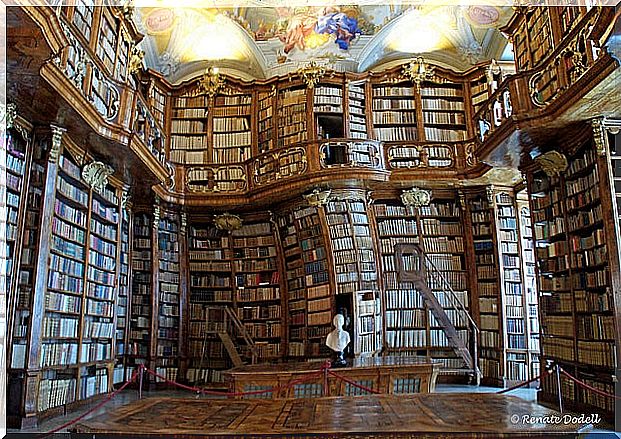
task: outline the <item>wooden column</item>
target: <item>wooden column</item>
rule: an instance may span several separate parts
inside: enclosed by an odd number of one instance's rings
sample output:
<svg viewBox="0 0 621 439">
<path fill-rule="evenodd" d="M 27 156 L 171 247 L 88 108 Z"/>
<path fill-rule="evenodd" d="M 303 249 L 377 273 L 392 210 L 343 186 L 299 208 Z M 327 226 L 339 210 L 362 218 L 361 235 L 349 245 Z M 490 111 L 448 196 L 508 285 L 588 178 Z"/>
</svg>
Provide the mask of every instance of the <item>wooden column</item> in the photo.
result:
<svg viewBox="0 0 621 439">
<path fill-rule="evenodd" d="M 179 241 L 179 335 L 179 369 L 178 376 L 180 380 L 185 380 L 186 376 L 188 356 L 188 347 L 189 303 L 189 290 L 188 285 L 190 277 L 189 270 L 189 249 L 187 237 L 187 214 L 184 209 L 180 214 Z"/>
<path fill-rule="evenodd" d="M 159 245 L 159 236 L 158 232 L 159 228 L 161 210 L 159 202 L 159 198 L 156 198 L 156 203 L 154 207 L 152 227 L 151 231 L 152 235 L 151 243 L 152 249 L 151 259 L 152 269 L 151 298 L 151 333 L 147 367 L 154 371 L 156 370 L 157 348 L 157 339 L 159 308 L 159 258 L 160 254 Z M 149 377 L 147 381 L 155 381 L 154 377 Z"/>
</svg>

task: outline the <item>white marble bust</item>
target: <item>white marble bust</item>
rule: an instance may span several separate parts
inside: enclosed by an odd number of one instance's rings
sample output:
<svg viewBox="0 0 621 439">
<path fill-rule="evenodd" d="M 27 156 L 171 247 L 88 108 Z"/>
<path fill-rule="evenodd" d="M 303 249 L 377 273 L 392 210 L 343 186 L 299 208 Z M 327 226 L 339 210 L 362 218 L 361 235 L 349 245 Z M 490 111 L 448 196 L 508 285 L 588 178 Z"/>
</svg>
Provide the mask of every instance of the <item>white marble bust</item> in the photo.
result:
<svg viewBox="0 0 621 439">
<path fill-rule="evenodd" d="M 333 324 L 335 329 L 327 335 L 326 341 L 326 345 L 331 349 L 336 352 L 343 352 L 344 350 L 350 342 L 350 336 L 348 332 L 343 329 L 343 327 L 345 320 L 342 314 L 336 314 L 333 319 Z"/>
</svg>

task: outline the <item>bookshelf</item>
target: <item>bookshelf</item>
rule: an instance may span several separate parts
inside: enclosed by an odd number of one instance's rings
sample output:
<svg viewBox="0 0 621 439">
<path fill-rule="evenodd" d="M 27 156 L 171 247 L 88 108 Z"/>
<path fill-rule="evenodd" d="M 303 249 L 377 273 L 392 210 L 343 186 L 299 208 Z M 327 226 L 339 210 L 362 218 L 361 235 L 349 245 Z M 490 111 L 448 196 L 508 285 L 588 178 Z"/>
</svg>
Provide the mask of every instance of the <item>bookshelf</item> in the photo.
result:
<svg viewBox="0 0 621 439">
<path fill-rule="evenodd" d="M 489 87 L 487 75 L 483 75 L 479 77 L 470 81 L 469 85 L 470 87 L 470 97 L 472 108 L 472 114 L 476 114 L 486 103 L 489 97 Z"/>
<path fill-rule="evenodd" d="M 621 138 L 617 135 L 609 134 L 608 141 L 610 152 L 610 167 L 612 171 L 613 184 L 612 185 L 614 198 L 616 207 L 613 211 L 618 220 L 619 230 L 621 230 Z M 618 248 L 621 248 L 620 244 Z"/>
<path fill-rule="evenodd" d="M 549 177 L 541 172 L 533 172 L 529 183 L 535 233 L 539 278 L 541 325 L 542 362 L 549 359 L 557 362 L 570 373 L 591 385 L 607 392 L 614 392 L 614 384 L 611 379 L 615 365 L 615 348 L 616 332 L 614 322 L 615 305 L 613 300 L 611 271 L 604 268 L 611 262 L 606 236 L 600 180 L 605 165 L 598 157 L 592 144 L 587 141 L 571 155 L 566 173 L 559 177 Z M 569 383 L 565 383 L 571 404 L 583 407 L 590 407 L 611 416 L 614 409 L 613 401 L 585 392 Z M 543 381 L 539 398 L 545 401 L 554 401 L 557 393 L 554 380 L 547 377 Z"/>
<path fill-rule="evenodd" d="M 152 82 L 149 86 L 149 90 L 148 94 L 150 106 L 150 108 L 155 119 L 161 127 L 166 127 L 166 112 L 167 96 L 166 92 L 159 87 L 156 83 Z"/>
<path fill-rule="evenodd" d="M 156 373 L 172 381 L 176 381 L 179 369 L 181 314 L 180 308 L 181 304 L 181 292 L 180 287 L 181 281 L 180 248 L 180 221 L 179 214 L 163 208 L 158 225 L 157 241 L 158 249 L 158 282 L 157 317 L 156 352 Z"/>
<path fill-rule="evenodd" d="M 498 252 L 495 237 L 495 219 L 493 211 L 493 197 L 490 203 L 490 197 L 494 195 L 485 193 L 472 194 L 468 199 L 469 212 L 471 216 L 477 292 L 478 296 L 480 337 L 479 344 L 479 364 L 484 380 L 497 384 L 502 380 L 503 375 L 500 324 L 502 303 L 501 304 Z"/>
<path fill-rule="evenodd" d="M 467 134 L 466 119 L 464 101 L 463 85 L 456 83 L 446 83 L 438 84 L 424 83 L 420 90 L 420 94 L 422 105 L 422 114 L 426 141 L 447 142 L 466 140 Z"/>
<path fill-rule="evenodd" d="M 117 363 L 114 370 L 113 380 L 113 384 L 117 384 L 125 381 L 129 376 L 125 374 L 127 364 L 126 359 L 126 355 L 128 351 L 130 320 L 131 288 L 131 281 L 132 277 L 130 256 L 131 258 L 132 226 L 132 217 L 130 212 L 126 206 L 121 211 L 120 245 L 119 252 L 119 262 L 120 268 L 119 272 L 118 289 L 116 308 L 116 359 Z"/>
<path fill-rule="evenodd" d="M 212 136 L 213 148 L 210 162 L 217 164 L 238 163 L 250 159 L 252 141 L 251 136 L 251 112 L 252 94 L 231 93 L 231 94 L 215 96 L 211 112 Z"/>
<path fill-rule="evenodd" d="M 526 321 L 525 325 L 527 348 L 528 352 L 527 355 L 530 378 L 539 376 L 541 369 L 539 358 L 540 350 L 539 335 L 540 337 L 539 322 L 539 310 L 536 268 L 535 246 L 532 223 L 527 191 L 518 192 L 517 205 L 519 212 L 519 216 L 522 262 L 523 278 L 523 286 L 525 294 L 525 303 Z"/>
<path fill-rule="evenodd" d="M 293 86 L 288 88 L 279 89 L 277 96 L 277 106 L 278 136 L 277 145 L 279 148 L 308 140 L 307 133 L 307 88 L 300 86 Z"/>
<path fill-rule="evenodd" d="M 372 117 L 374 138 L 378 140 L 389 141 L 412 141 L 418 139 L 417 114 L 417 110 L 418 106 L 413 87 L 404 85 L 372 84 Z"/>
<path fill-rule="evenodd" d="M 290 326 L 290 338 L 294 335 L 297 341 L 306 340 L 305 356 L 311 358 L 331 356 L 331 351 L 325 345 L 325 338 L 332 329 L 332 320 L 335 308 L 334 299 L 330 282 L 330 272 L 327 247 L 324 237 L 322 218 L 323 212 L 316 207 L 308 206 L 293 210 L 293 218 L 302 254 L 305 289 L 306 311 L 306 326 L 302 325 L 303 320 L 302 313 L 297 313 L 296 324 Z M 291 340 L 289 346 L 289 356 L 294 352 L 297 357 L 304 347 L 298 344 L 292 346 Z M 301 294 L 294 296 L 302 298 Z"/>
<path fill-rule="evenodd" d="M 189 288 L 189 313 L 188 350 L 189 364 L 186 379 L 192 383 L 221 382 L 221 371 L 230 367 L 230 362 L 221 342 L 217 337 L 215 331 L 223 329 L 224 314 L 218 307 L 227 306 L 233 308 L 232 256 L 229 233 L 216 228 L 212 223 L 197 220 L 190 225 L 188 242 L 190 279 Z"/>
<path fill-rule="evenodd" d="M 28 163 L 24 162 L 24 173 L 20 182 L 22 191 L 26 191 L 24 195 L 22 209 L 24 209 L 24 228 L 21 240 L 21 250 L 18 241 L 14 241 L 11 260 L 12 266 L 11 277 L 7 279 L 7 291 L 15 290 L 15 296 L 14 313 L 12 317 L 12 345 L 7 353 L 11 362 L 6 365 L 10 376 L 15 372 L 19 375 L 27 366 L 28 358 L 29 336 L 34 317 L 31 312 L 34 295 L 33 295 L 38 255 L 38 243 L 40 236 L 40 226 L 46 170 L 41 147 L 33 144 L 28 171 L 28 185 L 24 186 Z M 16 155 L 19 159 L 20 155 L 10 151 L 14 149 L 20 150 L 19 144 L 12 144 L 12 139 L 7 139 L 7 180 L 12 168 L 15 172 L 21 168 L 20 161 L 14 162 L 11 156 Z M 10 228 L 7 223 L 7 245 L 11 247 Z M 7 202 L 10 189 L 7 181 Z M 16 234 L 20 228 L 15 229 Z M 28 156 L 24 155 L 24 161 Z"/>
<path fill-rule="evenodd" d="M 457 202 L 454 198 L 455 194 L 447 194 L 446 198 L 438 196 L 432 200 L 428 206 L 422 206 L 419 210 L 419 225 L 420 235 L 425 253 L 441 274 L 448 282 L 459 300 L 469 310 L 470 299 L 466 284 L 466 272 L 464 248 L 464 232 L 462 224 L 462 214 Z M 457 356 L 449 343 L 444 331 L 429 310 L 427 316 L 429 324 L 428 342 L 430 350 L 428 355 L 435 360 L 441 362 L 444 368 L 451 369 L 459 369 L 463 367 L 463 359 Z M 464 340 L 466 346 L 469 346 L 469 334 L 467 317 L 454 308 L 444 285 L 437 276 L 429 278 L 429 285 L 455 327 L 459 336 Z"/>
<path fill-rule="evenodd" d="M 353 331 L 354 335 L 353 339 L 353 352 L 355 357 L 364 356 L 369 356 L 377 354 L 381 351 L 383 344 L 382 332 L 383 332 L 381 305 L 378 291 L 369 290 L 367 291 L 358 291 L 354 293 L 353 308 Z"/>
<path fill-rule="evenodd" d="M 366 97 L 365 92 L 366 82 L 362 81 L 357 81 L 347 83 L 348 103 L 347 102 L 348 125 L 348 137 L 356 139 L 364 139 L 368 138 L 366 117 Z"/>
<path fill-rule="evenodd" d="M 305 356 L 306 334 L 306 316 L 307 312 L 306 291 L 306 276 L 303 257 L 293 212 L 283 212 L 277 219 L 279 240 L 281 244 L 284 261 L 287 294 L 285 298 L 287 314 L 286 354 L 284 356 L 294 359 L 298 359 Z"/>
<path fill-rule="evenodd" d="M 175 163 L 192 165 L 205 163 L 209 161 L 207 156 L 209 143 L 208 111 L 206 95 L 202 94 L 196 87 L 184 91 L 178 96 L 172 97 L 169 155 L 171 161 Z"/>
<path fill-rule="evenodd" d="M 318 139 L 339 138 L 344 137 L 344 109 L 343 88 L 341 84 L 332 84 L 324 83 L 317 86 L 313 89 L 313 110 L 315 118 Z"/>
<path fill-rule="evenodd" d="M 109 73 L 114 73 L 116 56 L 118 29 L 118 23 L 111 13 L 111 12 L 102 8 L 99 20 L 99 33 L 96 48 L 96 52 L 98 56 L 102 61 Z"/>
<path fill-rule="evenodd" d="M 498 237 L 502 297 L 504 318 L 503 319 L 504 328 L 503 329 L 506 365 L 505 370 L 505 379 L 510 382 L 520 382 L 529 379 L 529 370 L 528 333 L 526 327 L 528 323 L 528 313 L 522 275 L 522 255 L 518 221 L 518 213 L 515 197 L 512 191 L 502 190 L 496 194 L 496 222 Z"/>
<path fill-rule="evenodd" d="M 384 313 L 384 335 L 386 348 L 390 354 L 404 353 L 419 354 L 427 355 L 427 343 L 428 316 L 422 297 L 414 288 L 413 283 L 400 281 L 397 273 L 396 246 L 404 244 L 420 244 L 420 237 L 417 213 L 413 207 L 403 206 L 395 200 L 381 200 L 373 203 L 373 213 L 377 227 L 382 265 Z"/>
<path fill-rule="evenodd" d="M 259 153 L 263 153 L 274 149 L 274 137 L 275 133 L 274 128 L 274 100 L 275 92 L 272 90 L 268 91 L 262 91 L 258 92 L 257 100 L 258 114 L 258 137 Z"/>
<path fill-rule="evenodd" d="M 266 221 L 247 221 L 238 229 L 231 232 L 235 294 L 236 310 L 237 314 L 250 336 L 254 340 L 259 361 L 264 361 L 278 358 L 281 354 L 283 319 L 280 280 L 280 274 L 278 267 L 277 251 L 273 227 L 273 223 Z M 250 359 L 250 353 L 246 351 L 245 356 Z"/>
<path fill-rule="evenodd" d="M 153 222 L 152 216 L 148 213 L 139 211 L 134 214 L 133 223 L 133 237 L 131 263 L 132 278 L 130 308 L 130 317 L 129 345 L 125 348 L 128 359 L 128 368 L 127 373 L 132 373 L 134 368 L 141 364 L 149 366 L 148 362 L 152 354 L 150 348 L 152 335 L 151 330 L 151 320 L 153 315 L 152 302 L 152 291 L 153 259 L 152 250 L 153 236 L 152 232 Z"/>
<path fill-rule="evenodd" d="M 532 8 L 526 12 L 526 20 L 528 24 L 532 65 L 535 66 L 548 54 L 553 50 L 554 46 L 550 13 L 549 8 Z"/>
</svg>

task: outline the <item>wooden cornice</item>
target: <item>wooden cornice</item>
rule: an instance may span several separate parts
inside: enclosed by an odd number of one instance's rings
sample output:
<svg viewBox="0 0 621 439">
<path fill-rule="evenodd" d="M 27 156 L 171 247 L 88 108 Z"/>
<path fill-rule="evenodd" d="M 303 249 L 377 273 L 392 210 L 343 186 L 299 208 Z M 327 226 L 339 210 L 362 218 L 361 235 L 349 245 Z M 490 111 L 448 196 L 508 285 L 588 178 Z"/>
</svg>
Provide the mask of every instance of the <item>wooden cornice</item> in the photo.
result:
<svg viewBox="0 0 621 439">
<path fill-rule="evenodd" d="M 39 1 L 34 1 L 24 2 L 28 5 L 20 7 L 36 25 L 40 28 L 45 39 L 52 53 L 57 54 L 65 47 L 70 45 L 61 27 L 59 19 L 52 7 L 48 6 L 46 2 Z"/>
</svg>

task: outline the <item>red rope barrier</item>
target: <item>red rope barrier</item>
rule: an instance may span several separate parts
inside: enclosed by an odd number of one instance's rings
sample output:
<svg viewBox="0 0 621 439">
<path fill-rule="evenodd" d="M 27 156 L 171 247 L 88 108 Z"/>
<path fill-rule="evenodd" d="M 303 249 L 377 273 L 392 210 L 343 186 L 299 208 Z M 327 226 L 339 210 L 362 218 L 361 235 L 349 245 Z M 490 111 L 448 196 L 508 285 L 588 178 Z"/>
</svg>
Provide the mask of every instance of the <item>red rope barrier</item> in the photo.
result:
<svg viewBox="0 0 621 439">
<path fill-rule="evenodd" d="M 145 371 L 155 377 L 159 378 L 164 382 L 187 390 L 203 394 L 219 396 L 229 396 L 231 397 L 256 395 L 270 393 L 292 387 L 297 384 L 300 384 L 317 378 L 323 375 L 324 371 L 330 367 L 330 362 L 328 361 L 323 364 L 318 372 L 290 381 L 286 384 L 281 386 L 275 386 L 271 388 L 245 392 L 232 392 L 212 391 L 182 384 L 169 380 L 165 377 L 160 375 L 153 371 L 145 367 Z"/>
<path fill-rule="evenodd" d="M 39 439 L 46 438 L 74 424 L 83 419 L 83 418 L 97 410 L 107 403 L 115 396 L 126 388 L 130 384 L 135 380 L 138 374 L 138 371 L 135 371 L 129 380 L 123 384 L 120 388 L 113 392 L 109 394 L 105 399 L 95 406 L 75 419 L 71 420 L 49 432 L 45 433 L 37 438 Z"/>
<path fill-rule="evenodd" d="M 546 375 L 543 373 L 538 376 L 527 381 L 518 384 L 500 391 L 496 392 L 498 394 L 503 394 L 519 388 L 538 380 L 544 376 Z M 549 370 L 545 373 L 550 374 L 554 371 L 550 370 Z"/>
<path fill-rule="evenodd" d="M 615 399 L 621 399 L 621 397 L 608 393 L 596 388 L 591 386 L 584 382 L 574 377 L 562 368 L 561 367 L 560 371 L 571 380 L 582 387 L 602 396 Z"/>
<path fill-rule="evenodd" d="M 328 374 L 329 374 L 334 377 L 356 387 L 371 393 L 375 394 L 379 394 L 380 392 L 378 391 L 362 385 L 337 374 L 334 372 L 330 370 L 328 370 Z"/>
</svg>

